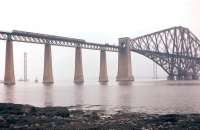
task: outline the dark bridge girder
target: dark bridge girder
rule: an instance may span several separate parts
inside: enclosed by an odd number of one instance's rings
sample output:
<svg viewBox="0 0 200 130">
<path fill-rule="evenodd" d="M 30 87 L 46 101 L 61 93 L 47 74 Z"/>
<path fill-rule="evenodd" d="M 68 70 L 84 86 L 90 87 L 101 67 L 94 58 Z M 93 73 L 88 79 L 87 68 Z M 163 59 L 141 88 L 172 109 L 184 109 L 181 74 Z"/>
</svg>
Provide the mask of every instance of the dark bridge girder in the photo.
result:
<svg viewBox="0 0 200 130">
<path fill-rule="evenodd" d="M 178 27 L 170 28 L 146 35 L 131 39 L 130 44 L 130 49 L 133 51 L 145 56 L 146 57 L 154 61 L 155 62 L 162 68 L 166 71 L 169 76 L 168 78 L 171 79 L 197 79 L 198 77 L 198 73 L 200 69 L 200 43 L 199 39 L 188 29 L 180 26 Z"/>
</svg>

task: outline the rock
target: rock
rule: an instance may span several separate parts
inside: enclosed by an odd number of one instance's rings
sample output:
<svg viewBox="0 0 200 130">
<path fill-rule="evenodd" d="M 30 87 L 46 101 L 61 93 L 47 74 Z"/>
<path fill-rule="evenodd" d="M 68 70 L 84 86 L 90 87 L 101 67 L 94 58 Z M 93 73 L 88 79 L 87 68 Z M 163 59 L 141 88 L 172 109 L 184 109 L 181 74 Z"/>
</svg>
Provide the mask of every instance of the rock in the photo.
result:
<svg viewBox="0 0 200 130">
<path fill-rule="evenodd" d="M 22 107 L 22 111 L 25 113 L 32 113 L 36 112 L 36 108 L 29 105 L 25 105 Z"/>
<path fill-rule="evenodd" d="M 0 104 L 0 114 L 14 114 L 18 115 L 23 114 L 21 107 L 22 109 L 22 105 L 7 103 L 5 104 Z"/>
<path fill-rule="evenodd" d="M 64 118 L 69 117 L 70 114 L 68 109 L 64 107 L 44 107 L 46 108 L 42 108 L 41 110 L 44 115 L 49 116 L 55 116 L 66 117 Z"/>
<path fill-rule="evenodd" d="M 18 119 L 18 117 L 17 117 L 9 116 L 11 117 L 6 117 L 6 121 L 10 124 L 16 124 Z M 13 117 L 13 118 L 12 119 L 12 117 Z"/>
<path fill-rule="evenodd" d="M 59 116 L 53 116 L 52 119 L 61 120 L 65 120 L 66 118 Z"/>
<path fill-rule="evenodd" d="M 25 130 L 28 129 L 58 129 L 114 129 L 118 130 L 120 129 L 124 130 L 128 129 L 137 130 L 157 130 L 162 129 L 162 130 L 166 129 L 179 130 L 187 128 L 190 129 L 200 129 L 200 114 L 184 114 L 186 115 L 172 114 L 162 115 L 139 113 L 122 113 L 110 115 L 106 115 L 106 113 L 102 114 L 102 112 L 89 110 L 85 111 L 75 110 L 71 112 L 65 107 L 49 107 L 43 108 L 35 107 L 27 105 L 11 104 L 0 104 L 0 128 L 7 129 Z"/>
<path fill-rule="evenodd" d="M 91 119 L 95 120 L 99 120 L 100 118 L 97 113 L 98 112 L 92 112 L 91 115 Z"/>
<path fill-rule="evenodd" d="M 30 126 L 26 124 L 26 125 L 23 126 L 26 128 L 28 128 Z"/>
<path fill-rule="evenodd" d="M 51 126 L 54 127 L 56 127 L 56 123 L 55 122 L 51 122 Z"/>
<path fill-rule="evenodd" d="M 19 129 L 24 127 L 22 126 L 20 126 L 16 125 L 12 127 L 15 129 Z"/>
<path fill-rule="evenodd" d="M 6 120 L 2 117 L 4 116 L 0 116 L 0 122 L 2 122 Z"/>
<path fill-rule="evenodd" d="M 34 111 L 34 107 L 33 107 L 29 105 L 14 104 L 10 103 L 6 103 L 4 104 L 0 104 L 0 114 L 8 114 L 23 115 L 25 113 L 32 113 Z"/>
<path fill-rule="evenodd" d="M 159 116 L 160 121 L 165 122 L 177 122 L 178 120 L 178 115 L 174 114 L 169 114 L 167 115 L 163 115 Z"/>
<path fill-rule="evenodd" d="M 41 125 L 37 123 L 36 122 L 35 126 L 38 127 Z"/>
<path fill-rule="evenodd" d="M 39 118 L 44 119 L 48 118 L 44 115 L 43 115 Z"/>
<path fill-rule="evenodd" d="M 0 128 L 5 128 L 9 126 L 8 122 L 1 116 L 0 117 Z"/>
<path fill-rule="evenodd" d="M 83 117 L 86 117 L 88 121 L 89 120 L 99 120 L 100 118 L 100 116 L 96 113 L 98 112 L 93 111 L 91 112 L 86 112 L 84 115 L 83 113 Z"/>
</svg>

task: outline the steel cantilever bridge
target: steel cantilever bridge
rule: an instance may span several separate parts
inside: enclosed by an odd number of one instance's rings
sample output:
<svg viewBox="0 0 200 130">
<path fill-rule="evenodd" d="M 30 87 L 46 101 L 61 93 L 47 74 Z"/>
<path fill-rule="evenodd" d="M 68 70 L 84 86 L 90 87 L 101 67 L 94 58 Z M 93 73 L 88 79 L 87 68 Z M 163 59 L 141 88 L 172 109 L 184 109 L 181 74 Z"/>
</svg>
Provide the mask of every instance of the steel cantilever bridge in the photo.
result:
<svg viewBox="0 0 200 130">
<path fill-rule="evenodd" d="M 188 29 L 183 27 L 175 27 L 163 30 L 153 33 L 135 38 L 130 41 L 130 47 L 132 51 L 136 52 L 145 56 L 149 58 L 155 62 L 169 75 L 168 79 L 185 79 L 190 78 L 187 76 L 192 76 L 192 79 L 197 79 L 198 77 L 198 73 L 200 69 L 200 42 L 198 38 Z"/>
<path fill-rule="evenodd" d="M 168 79 L 175 79 L 179 80 L 186 79 L 198 79 L 198 73 L 200 70 L 200 42 L 198 38 L 188 29 L 184 27 L 178 26 L 149 34 L 132 39 L 127 37 L 119 39 L 119 46 L 115 45 L 96 43 L 88 42 L 84 40 L 80 39 L 70 38 L 44 34 L 35 33 L 15 30 L 11 32 L 0 32 L 0 40 L 7 40 L 6 55 L 6 66 L 8 66 L 5 71 L 5 76 L 4 81 L 8 84 L 15 82 L 14 76 L 12 47 L 13 46 L 9 47 L 9 44 L 12 44 L 12 41 L 30 43 L 45 44 L 45 57 L 47 59 L 44 63 L 44 72 L 43 81 L 49 83 L 53 82 L 52 67 L 51 62 L 51 49 L 49 49 L 50 45 L 72 47 L 76 48 L 75 67 L 75 73 L 74 80 L 78 82 L 83 82 L 82 61 L 81 48 L 97 50 L 101 50 L 100 66 L 100 70 L 99 81 L 108 81 L 107 72 L 105 52 L 108 51 L 118 52 L 118 71 L 117 80 L 133 80 L 131 65 L 130 54 L 131 51 L 138 53 L 152 60 L 160 66 L 168 75 Z"/>
</svg>

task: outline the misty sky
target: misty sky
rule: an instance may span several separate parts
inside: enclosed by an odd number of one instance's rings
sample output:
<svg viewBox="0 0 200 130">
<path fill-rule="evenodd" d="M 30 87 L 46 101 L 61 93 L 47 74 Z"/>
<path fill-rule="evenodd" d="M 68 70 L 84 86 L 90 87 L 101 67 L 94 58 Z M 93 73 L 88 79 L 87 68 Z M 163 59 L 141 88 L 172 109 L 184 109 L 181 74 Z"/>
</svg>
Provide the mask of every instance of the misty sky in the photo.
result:
<svg viewBox="0 0 200 130">
<path fill-rule="evenodd" d="M 59 35 L 62 36 L 78 38 L 84 39 L 88 41 L 113 44 L 118 44 L 118 38 L 123 37 L 128 37 L 133 38 L 145 34 L 174 26 L 179 26 L 179 25 L 187 27 L 198 37 L 200 37 L 200 17 L 199 13 L 200 5 L 200 0 L 97 0 L 19 0 L 2 0 L 0 10 L 1 14 L 0 29 L 5 31 L 20 30 Z M 43 75 L 44 45 L 40 45 L 28 43 L 20 43 L 14 42 L 14 58 L 16 79 L 23 78 L 23 53 L 28 52 L 28 78 L 32 80 L 36 77 L 41 80 Z M 71 48 L 52 46 L 53 70 L 55 80 L 73 80 L 74 72 L 74 48 Z M 99 51 L 89 50 L 83 50 L 83 63 L 84 75 L 86 80 L 93 79 L 98 79 L 99 69 Z M 153 63 L 148 59 L 143 56 L 133 53 L 132 54 L 132 58 L 133 74 L 136 79 L 140 77 L 152 77 L 153 67 Z M 117 66 L 118 54 L 108 51 L 107 56 L 108 74 L 111 79 L 115 79 L 117 72 Z M 5 61 L 5 41 L 0 41 L 0 79 L 3 79 L 4 75 Z M 159 68 L 159 76 L 166 76 L 165 72 Z"/>
</svg>

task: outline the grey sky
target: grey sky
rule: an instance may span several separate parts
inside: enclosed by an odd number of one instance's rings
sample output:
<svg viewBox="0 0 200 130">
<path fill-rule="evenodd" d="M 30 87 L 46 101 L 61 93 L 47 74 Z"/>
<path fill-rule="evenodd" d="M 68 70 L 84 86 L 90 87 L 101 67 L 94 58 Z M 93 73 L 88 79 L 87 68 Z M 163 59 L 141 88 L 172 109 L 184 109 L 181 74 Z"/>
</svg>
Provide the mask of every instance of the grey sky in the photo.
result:
<svg viewBox="0 0 200 130">
<path fill-rule="evenodd" d="M 200 4 L 199 0 L 97 0 L 20 0 L 8 0 L 4 1 L 2 0 L 0 9 L 1 15 L 0 26 L 0 30 L 4 30 L 9 31 L 14 30 L 20 30 L 38 32 L 85 39 L 84 40 L 104 43 L 107 42 L 111 44 L 117 44 L 119 37 L 127 36 L 131 38 L 162 29 L 174 26 L 184 26 L 190 28 L 192 32 L 198 36 L 200 36 L 200 17 L 198 13 L 199 12 Z M 28 52 L 28 71 L 29 79 L 33 79 L 37 77 L 42 80 L 43 68 L 43 60 L 44 46 L 42 45 L 19 43 L 14 43 L 14 58 L 16 79 L 23 77 L 23 52 Z M 72 80 L 74 75 L 74 48 L 56 47 L 52 47 L 54 79 L 57 80 L 62 80 L 67 79 Z M 98 78 L 99 66 L 99 51 L 83 50 L 83 54 L 84 74 L 86 79 Z M 152 77 L 152 62 L 146 58 L 137 54 L 132 53 L 133 72 L 135 77 Z M 116 76 L 117 70 L 117 54 L 113 53 L 107 53 L 107 60 L 109 76 L 113 78 Z M 5 54 L 5 41 L 0 41 L 0 79 L 3 79 L 4 74 Z M 165 76 L 165 73 L 160 68 L 159 73 L 160 76 Z"/>
</svg>

